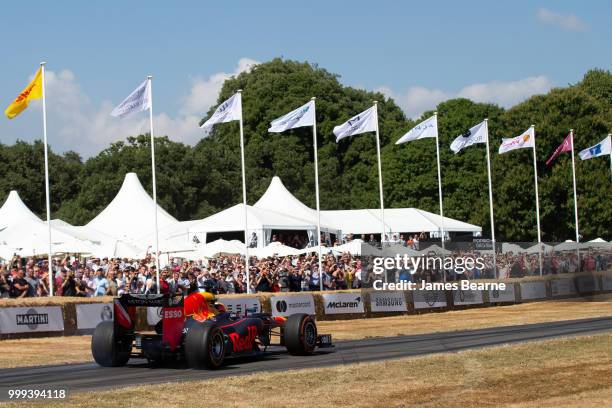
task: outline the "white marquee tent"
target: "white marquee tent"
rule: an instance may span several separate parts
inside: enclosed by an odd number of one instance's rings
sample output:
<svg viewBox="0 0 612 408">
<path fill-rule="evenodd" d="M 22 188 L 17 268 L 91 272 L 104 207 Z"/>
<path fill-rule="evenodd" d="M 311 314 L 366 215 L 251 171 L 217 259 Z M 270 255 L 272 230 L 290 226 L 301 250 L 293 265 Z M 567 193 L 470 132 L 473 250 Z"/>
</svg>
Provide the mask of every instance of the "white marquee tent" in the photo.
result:
<svg viewBox="0 0 612 408">
<path fill-rule="evenodd" d="M 154 208 L 154 201 L 142 186 L 135 173 L 127 173 L 119 191 L 112 201 L 92 220 L 85 226 L 102 232 L 117 239 L 135 243 L 140 246 L 138 239 L 145 236 L 154 234 L 154 224 L 153 220 Z M 166 228 L 179 222 L 158 205 L 157 207 L 158 225 L 159 229 Z"/>
</svg>

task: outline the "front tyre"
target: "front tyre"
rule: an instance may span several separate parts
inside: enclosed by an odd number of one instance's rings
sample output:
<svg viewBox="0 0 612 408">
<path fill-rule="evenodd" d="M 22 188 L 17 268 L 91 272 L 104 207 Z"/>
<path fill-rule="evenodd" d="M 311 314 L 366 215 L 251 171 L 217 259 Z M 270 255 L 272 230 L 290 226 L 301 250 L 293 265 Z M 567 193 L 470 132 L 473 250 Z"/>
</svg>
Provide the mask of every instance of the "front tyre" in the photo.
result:
<svg viewBox="0 0 612 408">
<path fill-rule="evenodd" d="M 116 367 L 126 365 L 130 357 L 132 342 L 128 336 L 122 336 L 115 334 L 114 321 L 103 321 L 97 325 L 93 334 L 91 344 L 92 355 L 96 363 L 104 367 Z"/>
<path fill-rule="evenodd" d="M 216 369 L 222 366 L 225 357 L 226 349 L 225 337 L 221 329 L 211 324 L 201 323 L 193 325 L 186 334 L 184 346 L 185 348 L 185 356 L 189 367 L 201 369 L 201 368 Z"/>
<path fill-rule="evenodd" d="M 285 323 L 284 330 L 284 343 L 289 353 L 293 355 L 309 355 L 313 353 L 316 347 L 317 335 L 317 330 L 315 320 L 310 316 L 306 314 L 295 314 L 290 316 Z"/>
</svg>

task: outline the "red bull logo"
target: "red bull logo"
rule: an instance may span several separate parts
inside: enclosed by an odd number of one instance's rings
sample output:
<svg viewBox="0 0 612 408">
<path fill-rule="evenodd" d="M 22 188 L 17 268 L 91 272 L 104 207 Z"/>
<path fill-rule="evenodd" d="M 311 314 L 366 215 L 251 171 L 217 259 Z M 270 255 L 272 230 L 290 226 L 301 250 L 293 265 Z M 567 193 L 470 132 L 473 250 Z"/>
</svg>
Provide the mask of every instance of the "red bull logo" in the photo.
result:
<svg viewBox="0 0 612 408">
<path fill-rule="evenodd" d="M 248 351 L 252 350 L 254 342 L 258 334 L 257 327 L 253 325 L 247 327 L 247 334 L 244 336 L 242 336 L 237 333 L 229 333 L 230 340 L 232 341 L 233 347 L 233 352 L 239 352 Z"/>
</svg>

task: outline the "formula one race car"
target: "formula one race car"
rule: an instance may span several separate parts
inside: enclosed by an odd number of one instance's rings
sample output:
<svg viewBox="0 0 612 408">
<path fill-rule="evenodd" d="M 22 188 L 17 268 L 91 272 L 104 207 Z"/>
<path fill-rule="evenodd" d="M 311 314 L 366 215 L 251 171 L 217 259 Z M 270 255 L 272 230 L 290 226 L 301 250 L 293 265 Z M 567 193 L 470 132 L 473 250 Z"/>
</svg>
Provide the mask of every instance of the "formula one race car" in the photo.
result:
<svg viewBox="0 0 612 408">
<path fill-rule="evenodd" d="M 100 322 L 93 333 L 91 347 L 94 360 L 100 365 L 106 367 L 124 366 L 132 358 L 146 358 L 151 364 L 182 360 L 186 360 L 189 367 L 218 369 L 228 357 L 257 356 L 264 354 L 270 345 L 284 346 L 291 355 L 308 355 L 313 353 L 317 347 L 332 347 L 331 335 L 318 335 L 314 317 L 304 314 L 295 314 L 286 318 L 248 311 L 243 316 L 226 312 L 223 305 L 215 302 L 214 296 L 207 292 L 197 292 L 186 296 L 125 294 L 114 299 L 114 320 Z M 161 307 L 161 320 L 155 327 L 155 333 L 136 333 L 137 307 Z M 272 337 L 278 338 L 278 343 L 272 344 Z"/>
</svg>

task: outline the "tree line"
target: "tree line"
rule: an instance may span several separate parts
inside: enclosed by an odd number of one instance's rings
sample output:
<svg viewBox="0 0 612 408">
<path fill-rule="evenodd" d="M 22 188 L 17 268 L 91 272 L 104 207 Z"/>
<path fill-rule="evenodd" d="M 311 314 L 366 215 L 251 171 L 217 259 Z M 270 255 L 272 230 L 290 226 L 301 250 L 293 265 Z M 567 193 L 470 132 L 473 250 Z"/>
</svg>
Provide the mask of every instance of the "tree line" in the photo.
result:
<svg viewBox="0 0 612 408">
<path fill-rule="evenodd" d="M 434 111 L 425 112 L 418 120 L 408 119 L 394 101 L 378 93 L 342 86 L 338 76 L 310 63 L 274 59 L 226 81 L 218 97 L 220 103 L 242 88 L 248 201 L 252 204 L 262 195 L 274 175 L 278 175 L 290 191 L 314 209 L 314 177 L 312 135 L 309 128 L 294 129 L 281 134 L 269 134 L 267 130 L 271 121 L 317 96 L 317 116 L 321 209 L 377 208 L 379 204 L 375 138 L 373 134 L 362 134 L 336 143 L 332 128 L 378 101 L 384 187 L 386 208 L 413 207 L 438 213 L 438 197 L 434 139 L 425 139 L 398 146 L 394 142 L 418 122 L 430 116 Z M 448 147 L 454 138 L 485 118 L 489 118 L 496 232 L 497 240 L 530 241 L 536 239 L 532 152 L 528 148 L 498 156 L 497 148 L 502 137 L 514 137 L 535 123 L 539 177 L 542 235 L 544 241 L 560 241 L 574 237 L 573 203 L 570 154 L 562 154 L 550 168 L 544 162 L 573 127 L 577 152 L 599 141 L 612 129 L 612 72 L 591 69 L 580 82 L 539 95 L 509 109 L 465 99 L 452 99 L 437 105 L 439 127 L 445 216 L 482 226 L 485 237 L 490 234 L 485 145 L 475 145 L 455 155 Z M 159 204 L 180 220 L 202 218 L 241 201 L 240 153 L 237 122 L 217 126 L 193 147 L 173 140 L 171 135 L 155 138 Z M 85 224 L 101 211 L 115 196 L 127 172 L 136 172 L 147 191 L 151 191 L 150 143 L 147 135 L 138 135 L 113 143 L 97 155 L 84 160 L 76 152 L 50 153 L 50 171 L 52 216 L 77 225 Z M 29 143 L 19 141 L 12 145 L 0 144 L 0 201 L 4 200 L 10 190 L 17 190 L 26 204 L 41 217 L 45 213 L 43 147 L 40 141 Z M 606 157 L 581 162 L 576 156 L 580 230 L 585 239 L 600 237 L 612 240 L 612 220 L 610 164 Z"/>
</svg>

